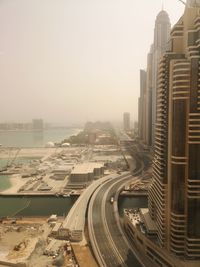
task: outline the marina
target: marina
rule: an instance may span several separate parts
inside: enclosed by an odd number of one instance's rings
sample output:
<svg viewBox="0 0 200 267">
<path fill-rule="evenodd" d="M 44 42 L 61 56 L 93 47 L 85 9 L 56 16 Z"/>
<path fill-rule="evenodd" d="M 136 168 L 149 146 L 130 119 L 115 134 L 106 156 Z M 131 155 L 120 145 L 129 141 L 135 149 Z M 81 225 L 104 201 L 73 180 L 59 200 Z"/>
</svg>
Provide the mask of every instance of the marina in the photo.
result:
<svg viewBox="0 0 200 267">
<path fill-rule="evenodd" d="M 66 198 L 46 196 L 34 196 L 36 197 L 30 196 L 31 197 L 27 196 L 22 197 L 18 196 L 10 196 L 4 197 L 0 196 L 1 209 L 0 210 L 0 217 L 4 217 L 8 216 L 11 217 L 16 216 L 18 217 L 23 216 L 28 217 L 26 216 L 34 217 L 43 216 L 41 217 L 49 216 L 52 214 L 56 214 L 59 216 L 66 216 L 69 211 L 77 199 L 79 197 L 73 196 Z"/>
</svg>

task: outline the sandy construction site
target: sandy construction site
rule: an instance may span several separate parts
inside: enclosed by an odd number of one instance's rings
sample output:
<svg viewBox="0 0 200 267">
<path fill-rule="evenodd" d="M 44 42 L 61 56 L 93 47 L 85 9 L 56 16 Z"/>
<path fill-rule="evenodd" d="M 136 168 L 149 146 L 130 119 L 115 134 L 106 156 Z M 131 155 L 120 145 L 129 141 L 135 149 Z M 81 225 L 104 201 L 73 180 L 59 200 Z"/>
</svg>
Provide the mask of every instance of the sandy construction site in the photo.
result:
<svg viewBox="0 0 200 267">
<path fill-rule="evenodd" d="M 40 267 L 47 266 L 52 261 L 43 255 L 43 251 L 45 246 L 47 242 L 47 237 L 50 232 L 50 227 L 47 222 L 43 219 L 33 219 L 19 220 L 17 221 L 13 220 L 4 221 L 0 226 L 0 263 L 3 266 L 9 266 L 9 264 L 13 264 L 13 266 L 42 266 Z M 35 259 L 37 259 L 38 264 L 36 265 Z"/>
</svg>

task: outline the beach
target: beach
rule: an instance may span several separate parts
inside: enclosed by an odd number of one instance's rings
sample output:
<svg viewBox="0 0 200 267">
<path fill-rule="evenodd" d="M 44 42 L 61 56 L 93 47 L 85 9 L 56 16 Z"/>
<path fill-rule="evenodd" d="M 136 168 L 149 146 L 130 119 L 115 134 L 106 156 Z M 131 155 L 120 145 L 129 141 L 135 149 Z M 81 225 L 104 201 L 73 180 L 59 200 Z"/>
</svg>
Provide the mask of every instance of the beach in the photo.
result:
<svg viewBox="0 0 200 267">
<path fill-rule="evenodd" d="M 17 194 L 17 193 L 20 188 L 21 187 L 27 182 L 27 178 L 25 181 L 23 178 L 22 179 L 20 174 L 14 174 L 16 175 L 11 175 L 9 178 L 11 185 L 11 187 L 3 191 L 0 192 L 3 194 Z"/>
<path fill-rule="evenodd" d="M 46 156 L 50 156 L 52 154 L 63 150 L 63 148 L 59 148 L 55 147 L 53 148 L 0 148 L 0 159 L 4 159 L 15 158 L 13 157 L 17 156 L 17 158 L 42 158 Z"/>
</svg>

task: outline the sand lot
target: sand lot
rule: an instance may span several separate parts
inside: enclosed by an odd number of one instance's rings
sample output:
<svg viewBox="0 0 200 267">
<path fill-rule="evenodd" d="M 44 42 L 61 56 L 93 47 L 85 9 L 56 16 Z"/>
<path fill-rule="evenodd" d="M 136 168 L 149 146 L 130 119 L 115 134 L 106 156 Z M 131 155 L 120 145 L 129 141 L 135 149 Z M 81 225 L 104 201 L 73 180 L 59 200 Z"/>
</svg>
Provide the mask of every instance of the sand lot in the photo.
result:
<svg viewBox="0 0 200 267">
<path fill-rule="evenodd" d="M 49 263 L 53 260 L 43 255 L 43 250 L 46 244 L 46 238 L 50 231 L 50 228 L 46 222 L 42 219 L 36 220 L 38 219 L 31 220 L 27 219 L 27 221 L 18 221 L 17 224 L 9 224 L 9 222 L 0 225 L 0 260 L 13 263 L 22 262 L 29 262 L 29 266 L 35 266 L 35 262 L 31 262 L 36 258 L 39 266 L 43 267 L 48 265 L 46 264 Z M 34 257 L 30 256 L 34 253 Z"/>
</svg>

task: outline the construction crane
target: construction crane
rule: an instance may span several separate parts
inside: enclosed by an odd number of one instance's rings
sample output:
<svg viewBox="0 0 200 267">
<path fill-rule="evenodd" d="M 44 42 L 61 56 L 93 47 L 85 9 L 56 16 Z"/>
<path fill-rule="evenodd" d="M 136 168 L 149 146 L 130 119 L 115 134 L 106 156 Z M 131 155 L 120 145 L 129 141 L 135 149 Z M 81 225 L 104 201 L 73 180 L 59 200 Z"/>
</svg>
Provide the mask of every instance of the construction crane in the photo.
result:
<svg viewBox="0 0 200 267">
<path fill-rule="evenodd" d="M 13 164 L 17 157 L 21 149 L 22 148 L 18 148 L 17 152 L 16 153 L 13 158 L 9 164 L 10 167 L 12 164 Z"/>
<path fill-rule="evenodd" d="M 13 164 L 17 157 L 21 149 L 22 148 L 18 148 L 13 158 L 12 157 L 11 153 L 12 147 L 9 154 L 9 157 L 7 163 L 7 167 L 9 167 Z"/>
</svg>

